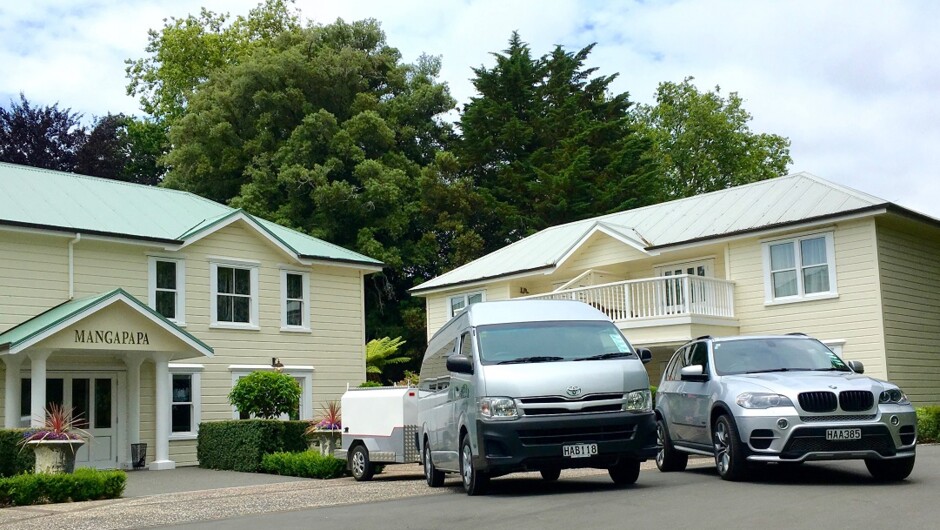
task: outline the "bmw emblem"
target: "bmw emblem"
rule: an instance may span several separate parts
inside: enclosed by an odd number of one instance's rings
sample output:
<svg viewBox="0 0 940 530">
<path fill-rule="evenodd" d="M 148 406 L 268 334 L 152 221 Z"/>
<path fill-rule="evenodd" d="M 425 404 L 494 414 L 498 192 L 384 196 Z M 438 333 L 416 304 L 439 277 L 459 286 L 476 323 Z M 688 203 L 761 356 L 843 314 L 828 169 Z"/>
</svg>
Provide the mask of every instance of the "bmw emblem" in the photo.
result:
<svg viewBox="0 0 940 530">
<path fill-rule="evenodd" d="M 834 390 L 838 388 L 837 387 L 836 385 L 829 385 L 829 388 Z"/>
<path fill-rule="evenodd" d="M 582 390 L 581 387 L 577 386 L 570 386 L 566 388 L 566 393 L 568 396 L 575 397 L 581 394 Z"/>
</svg>

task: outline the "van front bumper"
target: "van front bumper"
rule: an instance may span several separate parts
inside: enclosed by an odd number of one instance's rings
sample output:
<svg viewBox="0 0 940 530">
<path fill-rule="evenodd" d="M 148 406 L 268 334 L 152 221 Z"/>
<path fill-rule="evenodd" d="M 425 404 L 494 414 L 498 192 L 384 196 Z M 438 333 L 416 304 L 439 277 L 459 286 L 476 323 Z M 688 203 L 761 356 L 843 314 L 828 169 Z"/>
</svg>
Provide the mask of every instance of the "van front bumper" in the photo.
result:
<svg viewBox="0 0 940 530">
<path fill-rule="evenodd" d="M 474 467 L 493 476 L 519 471 L 529 471 L 558 468 L 607 468 L 616 464 L 622 459 L 627 459 L 644 461 L 655 456 L 659 449 L 656 440 L 655 417 L 653 413 L 620 412 L 599 414 L 560 415 L 553 417 L 524 417 L 510 421 L 491 421 L 477 420 L 478 445 L 480 456 L 475 457 Z M 563 446 L 577 444 L 597 444 L 597 454 L 589 457 L 563 457 Z"/>
</svg>

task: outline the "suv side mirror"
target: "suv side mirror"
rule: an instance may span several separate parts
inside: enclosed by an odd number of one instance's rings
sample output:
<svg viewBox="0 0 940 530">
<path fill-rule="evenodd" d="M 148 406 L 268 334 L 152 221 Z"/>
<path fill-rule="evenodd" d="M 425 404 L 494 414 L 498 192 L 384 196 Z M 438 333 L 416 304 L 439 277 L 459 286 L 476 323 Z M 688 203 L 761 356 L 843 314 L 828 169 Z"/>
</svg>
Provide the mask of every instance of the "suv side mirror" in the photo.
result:
<svg viewBox="0 0 940 530">
<path fill-rule="evenodd" d="M 468 374 L 473 374 L 473 361 L 469 358 L 458 355 L 454 355 L 447 358 L 446 363 L 446 367 L 448 371 L 452 372 Z"/>
<path fill-rule="evenodd" d="M 864 373 L 864 366 L 862 362 L 854 360 L 847 361 L 847 366 L 855 372 L 860 374 Z"/>
<path fill-rule="evenodd" d="M 643 364 L 649 363 L 652 359 L 652 354 L 650 350 L 646 348 L 640 348 L 636 351 L 638 355 Z"/>
<path fill-rule="evenodd" d="M 704 373 L 704 367 L 701 365 L 692 365 L 681 368 L 680 373 L 680 379 L 684 381 L 701 382 L 708 381 L 709 377 L 708 374 Z"/>
</svg>

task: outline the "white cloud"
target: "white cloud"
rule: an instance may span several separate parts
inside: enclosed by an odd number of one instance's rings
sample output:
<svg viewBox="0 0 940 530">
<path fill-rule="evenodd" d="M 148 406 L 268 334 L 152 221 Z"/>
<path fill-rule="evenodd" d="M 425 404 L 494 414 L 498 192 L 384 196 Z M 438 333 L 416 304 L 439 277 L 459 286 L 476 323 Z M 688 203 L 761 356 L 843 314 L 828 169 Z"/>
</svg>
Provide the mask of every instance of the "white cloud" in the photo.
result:
<svg viewBox="0 0 940 530">
<path fill-rule="evenodd" d="M 413 61 L 422 53 L 443 56 L 442 77 L 460 103 L 473 95 L 471 68 L 494 63 L 490 53 L 504 50 L 511 32 L 517 29 L 537 57 L 559 44 L 572 51 L 597 41 L 588 63 L 604 75 L 620 72 L 613 89 L 630 92 L 632 100 L 649 104 L 658 82 L 694 75 L 701 90 L 720 85 L 724 92 L 738 91 L 753 115 L 752 130 L 786 135 L 792 142 L 793 166 L 940 218 L 940 181 L 933 173 L 940 163 L 940 104 L 935 92 L 940 83 L 940 32 L 935 31 L 940 5 L 928 1 L 896 2 L 775 1 L 753 2 L 725 0 L 649 2 L 551 0 L 403 1 L 296 0 L 303 16 L 321 23 L 374 17 L 381 22 L 391 45 L 400 49 L 404 60 Z M 214 11 L 245 15 L 257 0 L 157 0 L 76 2 L 61 0 L 44 0 L 0 4 L 0 62 L 5 68 L 0 80 L 0 99 L 7 100 L 22 90 L 32 102 L 70 107 L 89 116 L 113 112 L 139 113 L 137 102 L 125 94 L 124 59 L 144 56 L 148 29 L 162 27 L 164 17 L 184 17 L 202 5 Z"/>
</svg>

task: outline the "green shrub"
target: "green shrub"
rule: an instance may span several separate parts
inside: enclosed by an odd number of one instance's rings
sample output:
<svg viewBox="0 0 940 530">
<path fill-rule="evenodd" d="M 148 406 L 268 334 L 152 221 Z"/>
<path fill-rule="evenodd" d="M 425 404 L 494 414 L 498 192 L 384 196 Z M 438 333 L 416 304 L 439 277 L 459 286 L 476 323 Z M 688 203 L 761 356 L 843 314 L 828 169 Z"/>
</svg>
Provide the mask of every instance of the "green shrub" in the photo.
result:
<svg viewBox="0 0 940 530">
<path fill-rule="evenodd" d="M 652 403 L 655 408 L 656 393 L 658 387 L 656 386 L 651 385 L 650 388 L 651 395 L 652 399 Z"/>
<path fill-rule="evenodd" d="M 122 471 L 102 471 L 82 467 L 71 474 L 24 474 L 0 479 L 0 507 L 14 505 L 21 506 L 48 503 L 55 503 L 119 498 L 123 493 L 126 483 L 126 473 Z"/>
<path fill-rule="evenodd" d="M 262 462 L 262 471 L 273 474 L 309 478 L 328 479 L 341 477 L 345 474 L 346 462 L 330 455 L 321 455 L 318 451 L 307 451 L 299 453 L 280 452 L 264 455 Z"/>
<path fill-rule="evenodd" d="M 205 468 L 249 472 L 256 472 L 260 469 L 262 458 L 265 454 L 284 451 L 291 452 L 305 451 L 309 446 L 303 432 L 309 424 L 305 421 L 289 421 L 255 419 L 251 420 L 235 420 L 201 423 L 197 440 L 197 457 L 201 467 Z"/>
<path fill-rule="evenodd" d="M 365 381 L 358 386 L 361 388 L 378 387 L 382 387 L 383 385 L 382 383 L 375 381 Z"/>
<path fill-rule="evenodd" d="M 0 477 L 8 477 L 23 473 L 30 472 L 34 469 L 34 454 L 31 447 L 24 447 L 19 444 L 22 439 L 26 429 L 0 429 Z"/>
<path fill-rule="evenodd" d="M 917 408 L 918 430 L 918 438 L 919 442 L 935 442 L 940 441 L 940 406 L 929 406 Z"/>
<path fill-rule="evenodd" d="M 283 414 L 289 414 L 298 409 L 301 392 L 300 386 L 292 376 L 283 373 L 264 371 L 255 371 L 237 381 L 228 396 L 230 403 L 236 407 L 239 412 L 252 415 L 259 418 L 273 419 Z"/>
</svg>

